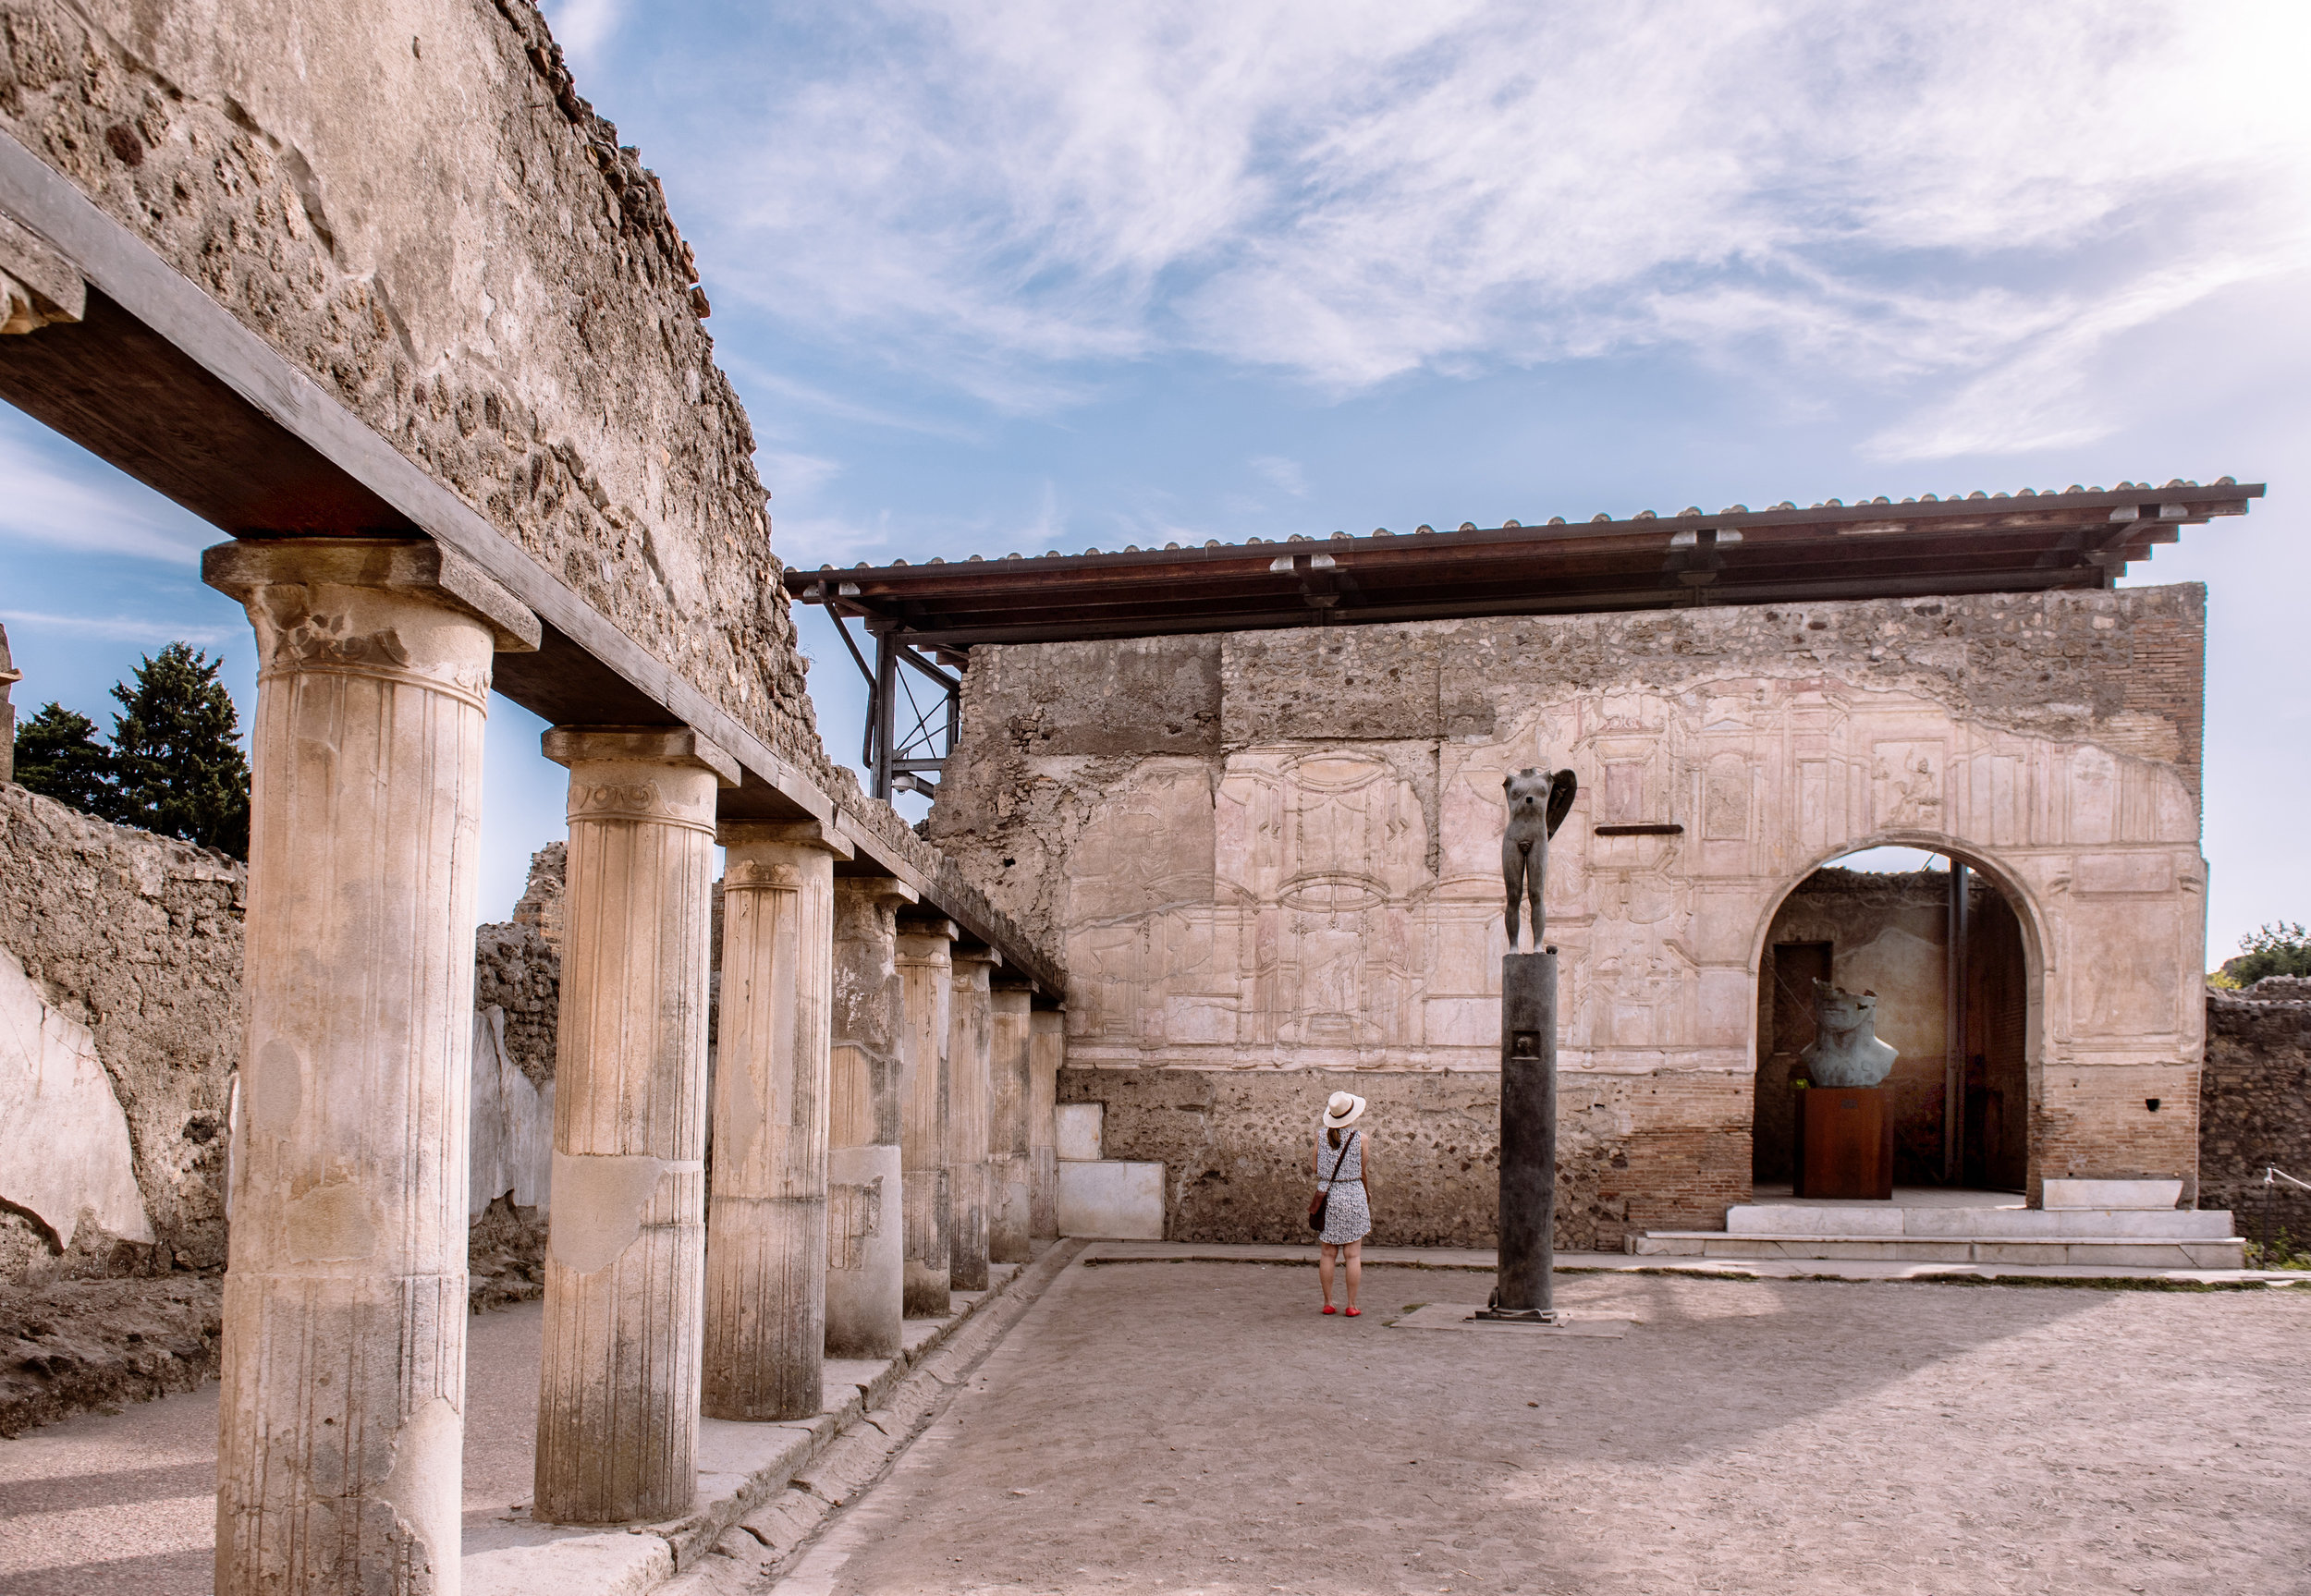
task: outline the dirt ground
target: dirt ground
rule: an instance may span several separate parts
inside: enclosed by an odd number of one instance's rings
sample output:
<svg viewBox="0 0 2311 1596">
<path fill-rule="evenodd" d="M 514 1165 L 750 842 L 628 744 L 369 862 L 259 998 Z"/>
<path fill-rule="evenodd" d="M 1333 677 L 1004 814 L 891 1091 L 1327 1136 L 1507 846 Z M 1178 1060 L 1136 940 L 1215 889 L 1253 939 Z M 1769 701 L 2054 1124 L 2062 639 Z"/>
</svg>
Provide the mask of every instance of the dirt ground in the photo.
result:
<svg viewBox="0 0 2311 1596">
<path fill-rule="evenodd" d="M 1560 1306 L 1634 1317 L 1626 1338 L 1536 1344 L 1502 1334 L 1392 1330 L 1386 1321 L 1412 1303 L 1482 1299 L 1482 1277 L 1376 1267 L 1366 1273 L 1363 1318 L 1319 1317 L 1313 1270 L 1202 1263 L 1070 1268 L 986 1360 L 949 1410 L 776 1587 L 782 1596 L 894 1596 L 920 1592 L 1265 1592 L 1754 1593 L 2154 1592 L 2166 1596 L 2311 1592 L 2311 1292 L 2203 1294 L 1603 1275 L 1559 1277 Z"/>
</svg>

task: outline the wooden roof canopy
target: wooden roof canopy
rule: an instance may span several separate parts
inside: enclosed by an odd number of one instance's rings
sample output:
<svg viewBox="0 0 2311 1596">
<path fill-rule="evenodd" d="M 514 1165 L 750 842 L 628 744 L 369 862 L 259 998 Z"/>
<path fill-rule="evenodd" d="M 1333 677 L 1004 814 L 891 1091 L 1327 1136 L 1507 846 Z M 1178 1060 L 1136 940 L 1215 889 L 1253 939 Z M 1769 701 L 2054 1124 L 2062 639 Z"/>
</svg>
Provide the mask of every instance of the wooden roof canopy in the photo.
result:
<svg viewBox="0 0 2311 1596">
<path fill-rule="evenodd" d="M 788 592 L 932 649 L 963 651 L 973 645 L 1499 615 L 2111 587 L 2129 563 L 2211 517 L 2244 514 L 2265 488 L 2224 478 L 2211 485 L 2121 483 L 2117 488 L 1842 505 L 1636 517 L 1631 519 L 1376 534 L 1029 556 L 786 572 Z"/>
</svg>

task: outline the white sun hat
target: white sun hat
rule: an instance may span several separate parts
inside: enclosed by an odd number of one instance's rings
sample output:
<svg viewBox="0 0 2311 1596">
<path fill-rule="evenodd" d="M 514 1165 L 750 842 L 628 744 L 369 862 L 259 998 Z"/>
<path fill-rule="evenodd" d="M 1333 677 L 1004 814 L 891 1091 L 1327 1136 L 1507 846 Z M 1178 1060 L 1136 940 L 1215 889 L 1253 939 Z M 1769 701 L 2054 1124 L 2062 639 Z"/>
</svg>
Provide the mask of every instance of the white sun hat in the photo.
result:
<svg viewBox="0 0 2311 1596">
<path fill-rule="evenodd" d="M 1336 1129 L 1345 1127 L 1359 1119 L 1367 1106 L 1366 1099 L 1346 1091 L 1337 1091 L 1330 1096 L 1323 1121 L 1324 1128 Z"/>
</svg>

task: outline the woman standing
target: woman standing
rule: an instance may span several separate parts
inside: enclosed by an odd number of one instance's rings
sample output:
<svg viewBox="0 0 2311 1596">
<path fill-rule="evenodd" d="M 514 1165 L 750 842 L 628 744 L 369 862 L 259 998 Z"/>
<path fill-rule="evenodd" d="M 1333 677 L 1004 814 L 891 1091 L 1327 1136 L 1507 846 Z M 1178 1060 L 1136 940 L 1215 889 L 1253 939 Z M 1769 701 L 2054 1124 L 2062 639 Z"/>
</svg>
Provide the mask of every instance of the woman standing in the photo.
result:
<svg viewBox="0 0 2311 1596">
<path fill-rule="evenodd" d="M 1360 1316 L 1356 1304 L 1361 1277 L 1361 1243 L 1371 1228 L 1367 1180 L 1370 1168 L 1363 1130 L 1358 1124 L 1367 1106 L 1365 1098 L 1338 1090 L 1329 1098 L 1314 1151 L 1313 1174 L 1327 1195 L 1319 1264 L 1325 1315 L 1336 1312 L 1332 1298 L 1335 1257 L 1344 1249 L 1346 1260 L 1346 1316 Z"/>
</svg>

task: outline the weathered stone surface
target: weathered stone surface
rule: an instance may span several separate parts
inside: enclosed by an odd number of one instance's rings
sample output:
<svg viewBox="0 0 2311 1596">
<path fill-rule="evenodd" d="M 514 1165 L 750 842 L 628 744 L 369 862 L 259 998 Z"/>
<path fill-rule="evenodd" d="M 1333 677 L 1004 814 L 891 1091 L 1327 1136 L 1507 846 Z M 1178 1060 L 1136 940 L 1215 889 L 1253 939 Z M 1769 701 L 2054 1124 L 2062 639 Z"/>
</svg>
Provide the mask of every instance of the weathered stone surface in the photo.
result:
<svg viewBox="0 0 2311 1596">
<path fill-rule="evenodd" d="M 2283 1182 L 2264 1186 L 2265 1169 L 2273 1165 L 2311 1182 L 2311 981 L 2272 977 L 2237 993 L 2210 990 L 2207 994 L 2207 1047 L 2199 1096 L 2199 1206 L 2233 1210 L 2239 1234 L 2261 1241 L 2266 1228 L 2285 1232 L 2298 1250 L 2311 1249 L 2311 1194 Z"/>
<path fill-rule="evenodd" d="M 15 956 L 0 947 L 0 1199 L 41 1222 L 59 1254 L 70 1251 L 83 1220 L 123 1240 L 149 1245 L 154 1238 L 134 1176 L 128 1124 L 88 1028 L 45 1000 Z"/>
<path fill-rule="evenodd" d="M 18 1212 L 0 1212 L 0 1282 L 222 1266 L 226 1246 L 224 1189 L 226 1120 L 241 1029 L 240 958 L 245 869 L 238 861 L 191 845 L 100 822 L 14 786 L 0 786 L 0 945 L 57 1028 L 85 1028 L 125 1128 L 141 1212 L 78 1226 L 67 1249 Z M 14 1159 L 0 1153 L 0 1197 L 20 1203 L 8 1186 Z"/>
<path fill-rule="evenodd" d="M 2029 1040 L 2033 1176 L 2189 1175 L 2203 1015 L 2197 991 L 2205 875 L 2196 843 L 2202 591 L 2180 587 L 1310 629 L 1220 637 L 1221 734 L 1217 749 L 1039 753 L 1009 728 L 1067 698 L 1066 723 L 1090 720 L 1103 680 L 1076 646 L 979 648 L 967 678 L 961 746 L 948 765 L 928 833 L 1026 925 L 1067 944 L 1070 1069 L 1488 1073 L 1497 1039 L 1500 782 L 1535 763 L 1573 768 L 1583 790 L 1555 847 L 1546 903 L 1565 970 L 1559 1062 L 1567 1076 L 1629 1077 L 1610 1096 L 1710 1103 L 1694 1120 L 1629 1124 L 1635 1191 L 1694 1224 L 1746 1197 L 1746 1149 L 1700 1151 L 1687 1139 L 1706 1127 L 1746 1140 L 1760 947 L 1779 902 L 1819 863 L 1857 847 L 1892 841 L 1958 853 L 1985 871 L 2021 918 L 2036 1028 Z M 1596 835 L 1598 824 L 1678 824 L 1678 835 Z M 1160 1148 L 1117 1139 L 1109 1155 L 1180 1163 Z M 1476 1212 L 1423 1220 L 1444 1239 Z M 2153 1096 L 2184 1111 L 2145 1114 Z"/>
<path fill-rule="evenodd" d="M 221 1337 L 221 1280 L 214 1274 L 179 1271 L 166 1276 L 110 1280 L 61 1280 L 0 1291 L 0 1437 L 16 1437 L 27 1430 L 102 1405 L 144 1400 L 195 1387 L 216 1372 Z"/>
</svg>

